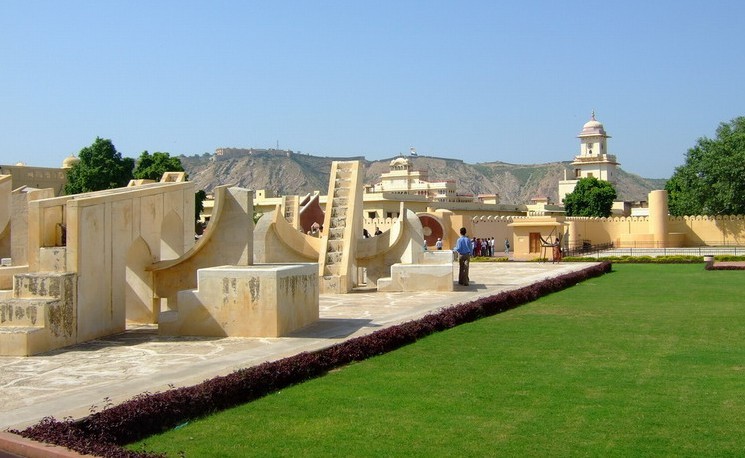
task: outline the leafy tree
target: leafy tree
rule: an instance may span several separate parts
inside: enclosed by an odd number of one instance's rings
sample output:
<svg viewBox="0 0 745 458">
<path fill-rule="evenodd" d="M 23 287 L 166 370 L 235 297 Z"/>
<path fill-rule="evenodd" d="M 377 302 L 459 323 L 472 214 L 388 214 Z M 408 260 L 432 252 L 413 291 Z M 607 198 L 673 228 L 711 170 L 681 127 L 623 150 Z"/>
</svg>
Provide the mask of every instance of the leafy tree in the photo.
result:
<svg viewBox="0 0 745 458">
<path fill-rule="evenodd" d="M 65 189 L 65 194 L 72 194 L 95 191 L 126 186 L 132 177 L 132 171 L 134 167 L 134 162 L 132 158 L 122 157 L 110 140 L 97 137 L 91 146 L 81 149 L 78 156 L 80 161 L 68 171 Z"/>
<path fill-rule="evenodd" d="M 207 196 L 206 192 L 204 190 L 200 190 L 195 193 L 195 216 L 196 220 L 199 220 L 201 214 L 204 210 L 204 200 L 206 200 Z"/>
<path fill-rule="evenodd" d="M 144 151 L 138 159 L 133 174 L 134 178 L 139 179 L 160 180 L 162 176 L 165 172 L 183 172 L 184 170 L 181 161 L 178 157 L 171 157 L 169 153 L 165 152 L 155 152 L 151 155 L 148 151 Z"/>
<path fill-rule="evenodd" d="M 612 206 L 617 194 L 613 186 L 608 182 L 592 177 L 587 178 L 581 178 L 577 183 L 573 192 L 566 195 L 564 201 L 566 216 L 606 217 L 611 215 Z"/>
<path fill-rule="evenodd" d="M 721 123 L 717 129 L 715 140 L 705 137 L 699 138 L 695 146 L 687 151 L 685 164 L 677 168 L 665 187 L 669 197 L 669 212 L 675 216 L 692 215 L 726 215 L 745 214 L 745 117 L 738 117 L 727 123 Z"/>
</svg>

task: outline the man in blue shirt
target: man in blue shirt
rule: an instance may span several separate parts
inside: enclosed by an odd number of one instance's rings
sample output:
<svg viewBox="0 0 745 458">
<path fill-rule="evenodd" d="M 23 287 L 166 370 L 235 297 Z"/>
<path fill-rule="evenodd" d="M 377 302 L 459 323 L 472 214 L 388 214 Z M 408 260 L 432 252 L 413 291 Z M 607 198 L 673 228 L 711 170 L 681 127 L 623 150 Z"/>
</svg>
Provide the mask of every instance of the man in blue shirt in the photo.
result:
<svg viewBox="0 0 745 458">
<path fill-rule="evenodd" d="M 454 250 L 458 253 L 459 269 L 459 278 L 458 282 L 460 285 L 467 286 L 469 285 L 469 266 L 471 254 L 473 247 L 470 239 L 466 235 L 466 228 L 462 227 L 460 230 L 460 236 L 457 241 Z"/>
</svg>

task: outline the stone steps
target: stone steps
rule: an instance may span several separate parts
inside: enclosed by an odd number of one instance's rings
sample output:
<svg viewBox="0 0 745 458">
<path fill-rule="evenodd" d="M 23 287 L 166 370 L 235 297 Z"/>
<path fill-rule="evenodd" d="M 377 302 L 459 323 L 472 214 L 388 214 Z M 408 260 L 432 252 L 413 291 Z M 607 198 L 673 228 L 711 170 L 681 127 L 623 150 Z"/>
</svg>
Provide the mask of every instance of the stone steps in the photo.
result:
<svg viewBox="0 0 745 458">
<path fill-rule="evenodd" d="M 74 343 L 77 332 L 76 309 L 76 277 L 74 273 L 59 272 L 17 273 L 13 279 L 13 289 L 9 298 L 6 290 L 0 300 L 0 356 L 29 356 Z"/>
<path fill-rule="evenodd" d="M 59 300 L 55 299 L 27 298 L 15 298 L 3 300 L 0 304 L 0 330 L 7 326 L 11 326 L 16 327 L 21 326 L 42 327 L 46 326 L 48 310 L 50 306 L 59 304 Z"/>
</svg>

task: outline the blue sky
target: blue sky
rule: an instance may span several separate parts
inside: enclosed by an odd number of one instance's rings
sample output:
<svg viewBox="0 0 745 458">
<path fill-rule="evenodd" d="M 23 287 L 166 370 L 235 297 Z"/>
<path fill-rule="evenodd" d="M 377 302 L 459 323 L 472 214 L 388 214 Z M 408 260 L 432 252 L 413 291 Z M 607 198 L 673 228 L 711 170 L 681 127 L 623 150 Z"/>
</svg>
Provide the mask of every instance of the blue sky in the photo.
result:
<svg viewBox="0 0 745 458">
<path fill-rule="evenodd" d="M 489 1 L 213 1 L 3 1 L 0 19 L 0 164 L 24 163 L 58 167 L 64 157 L 92 143 L 95 137 L 110 138 L 124 156 L 137 157 L 144 150 L 190 155 L 213 151 L 218 147 L 276 147 L 327 156 L 365 155 L 368 159 L 387 158 L 415 147 L 420 154 L 462 158 L 469 163 L 499 161 L 522 164 L 569 160 L 579 152 L 577 136 L 593 109 L 611 137 L 609 147 L 624 170 L 651 178 L 668 178 L 700 136 L 712 137 L 719 123 L 745 114 L 745 61 L 742 54 L 745 1 L 511 2 Z"/>
</svg>

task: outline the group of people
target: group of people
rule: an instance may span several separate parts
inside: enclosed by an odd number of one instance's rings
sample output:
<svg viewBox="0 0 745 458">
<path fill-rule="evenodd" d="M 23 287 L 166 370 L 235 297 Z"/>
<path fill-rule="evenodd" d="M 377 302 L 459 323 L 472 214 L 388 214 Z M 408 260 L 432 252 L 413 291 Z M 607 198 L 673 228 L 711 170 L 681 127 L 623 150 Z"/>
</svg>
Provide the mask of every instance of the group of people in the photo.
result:
<svg viewBox="0 0 745 458">
<path fill-rule="evenodd" d="M 494 256 L 494 237 L 484 238 L 479 238 L 473 237 L 471 240 L 473 248 L 471 254 L 473 256 L 479 256 L 490 257 Z"/>
<path fill-rule="evenodd" d="M 472 251 L 471 249 L 471 256 L 476 256 L 491 257 L 495 256 L 495 241 L 494 237 L 480 238 L 473 237 L 471 240 Z M 511 248 L 509 240 L 505 238 L 504 245 L 504 251 L 505 255 L 509 255 L 510 249 Z"/>
<path fill-rule="evenodd" d="M 363 238 L 368 238 L 372 237 L 368 230 L 367 229 L 363 229 Z M 377 226 L 375 227 L 374 236 L 382 235 L 382 231 Z"/>
</svg>

